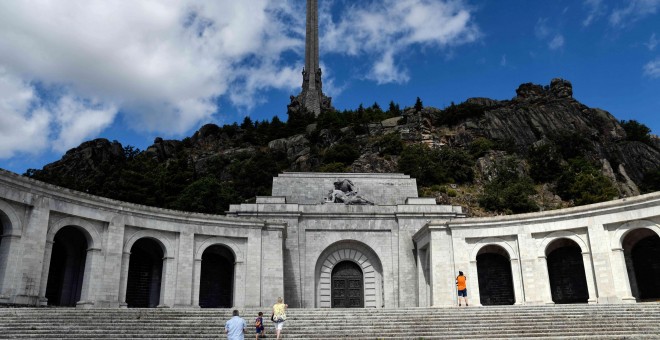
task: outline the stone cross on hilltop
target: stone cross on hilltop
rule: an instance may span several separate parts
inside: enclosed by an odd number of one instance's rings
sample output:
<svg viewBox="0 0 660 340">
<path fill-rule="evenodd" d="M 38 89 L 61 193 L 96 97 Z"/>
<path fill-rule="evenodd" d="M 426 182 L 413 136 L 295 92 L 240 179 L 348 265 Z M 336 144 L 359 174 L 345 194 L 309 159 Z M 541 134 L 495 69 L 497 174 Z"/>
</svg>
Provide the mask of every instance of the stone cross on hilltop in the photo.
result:
<svg viewBox="0 0 660 340">
<path fill-rule="evenodd" d="M 288 106 L 290 112 L 298 112 L 303 108 L 317 117 L 321 111 L 331 109 L 331 98 L 324 95 L 322 91 L 322 72 L 319 66 L 318 9 L 318 0 L 307 0 L 306 33 L 305 56 L 305 66 L 302 71 L 303 79 L 302 92 L 296 97 L 291 96 L 291 102 Z"/>
</svg>

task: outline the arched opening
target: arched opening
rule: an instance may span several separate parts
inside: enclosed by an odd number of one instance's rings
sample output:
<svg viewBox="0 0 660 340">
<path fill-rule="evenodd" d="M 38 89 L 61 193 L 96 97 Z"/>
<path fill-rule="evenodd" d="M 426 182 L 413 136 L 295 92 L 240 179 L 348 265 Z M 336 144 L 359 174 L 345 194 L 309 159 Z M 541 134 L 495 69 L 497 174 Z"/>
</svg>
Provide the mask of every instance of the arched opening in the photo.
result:
<svg viewBox="0 0 660 340">
<path fill-rule="evenodd" d="M 362 270 L 359 265 L 351 261 L 343 261 L 336 264 L 333 269 L 331 275 L 332 287 L 331 294 L 332 308 L 364 308 L 364 283 Z"/>
<path fill-rule="evenodd" d="M 160 300 L 160 295 L 162 275 L 163 260 L 164 254 L 161 245 L 152 239 L 147 238 L 143 238 L 134 243 L 131 249 L 126 294 L 126 302 L 128 307 L 147 308 L 158 307 Z"/>
<path fill-rule="evenodd" d="M 644 228 L 632 230 L 624 239 L 622 243 L 633 296 L 641 301 L 654 301 L 660 299 L 660 237 L 654 231 Z"/>
<path fill-rule="evenodd" d="M 514 291 L 510 257 L 504 248 L 496 245 L 488 245 L 479 250 L 477 257 L 477 267 L 479 287 L 480 303 L 483 305 L 511 305 L 515 303 L 515 296 Z"/>
<path fill-rule="evenodd" d="M 333 308 L 332 296 L 333 276 L 333 269 L 341 270 L 341 267 L 335 268 L 340 262 L 348 261 L 358 266 L 362 279 L 362 303 L 365 308 L 378 308 L 389 307 L 386 303 L 384 297 L 391 289 L 384 280 L 383 271 L 383 266 L 378 255 L 372 248 L 361 242 L 353 240 L 341 240 L 330 245 L 321 252 L 317 260 L 315 268 L 316 280 L 315 278 L 316 307 L 325 308 Z"/>
<path fill-rule="evenodd" d="M 228 308 L 233 306 L 233 294 L 234 270 L 235 256 L 229 248 L 221 245 L 214 245 L 207 248 L 202 255 L 199 298 L 199 305 L 203 308 Z"/>
<path fill-rule="evenodd" d="M 80 300 L 85 266 L 88 245 L 86 237 L 77 227 L 71 226 L 67 226 L 60 229 L 55 235 L 52 248 L 46 290 L 46 297 L 48 300 L 48 305 L 57 306 L 74 306 Z"/>
<path fill-rule="evenodd" d="M 581 248 L 577 243 L 569 239 L 562 238 L 549 244 L 546 250 L 546 254 L 548 270 L 552 299 L 556 304 L 579 303 L 587 303 L 589 296 Z"/>
<path fill-rule="evenodd" d="M 5 273 L 8 265 L 9 259 L 9 251 L 8 242 L 2 239 L 6 237 L 5 233 L 9 234 L 10 228 L 10 224 L 9 219 L 0 209 L 0 296 L 2 293 L 3 283 L 5 279 Z"/>
</svg>

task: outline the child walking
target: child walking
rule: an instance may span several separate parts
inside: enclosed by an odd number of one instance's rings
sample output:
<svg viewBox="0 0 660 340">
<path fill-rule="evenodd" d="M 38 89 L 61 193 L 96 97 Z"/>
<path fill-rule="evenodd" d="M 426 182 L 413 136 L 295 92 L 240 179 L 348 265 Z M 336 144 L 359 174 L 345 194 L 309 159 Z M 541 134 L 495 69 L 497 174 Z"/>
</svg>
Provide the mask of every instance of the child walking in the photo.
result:
<svg viewBox="0 0 660 340">
<path fill-rule="evenodd" d="M 256 334 L 256 340 L 258 340 L 260 336 L 263 337 L 265 336 L 264 332 L 263 317 L 263 313 L 259 311 L 258 316 L 255 320 Z"/>
</svg>

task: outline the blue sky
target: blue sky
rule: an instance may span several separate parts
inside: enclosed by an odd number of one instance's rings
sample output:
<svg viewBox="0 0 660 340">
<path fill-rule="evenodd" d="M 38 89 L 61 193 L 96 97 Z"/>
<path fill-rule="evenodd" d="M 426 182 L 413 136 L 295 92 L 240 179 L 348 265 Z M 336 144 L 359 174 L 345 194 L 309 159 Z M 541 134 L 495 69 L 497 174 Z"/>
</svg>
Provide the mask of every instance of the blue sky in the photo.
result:
<svg viewBox="0 0 660 340">
<path fill-rule="evenodd" d="M 305 0 L 141 1 L 103 1 L 71 0 L 63 1 L 0 1 L 0 167 L 19 173 L 57 160 L 69 149 L 98 136 L 144 149 L 157 137 L 182 139 L 207 123 L 225 124 L 243 120 L 246 115 L 255 120 L 271 119 L 275 115 L 286 120 L 286 103 L 300 90 L 304 48 Z M 442 108 L 474 96 L 510 100 L 521 83 L 547 84 L 556 76 L 573 82 L 574 97 L 588 106 L 605 109 L 619 119 L 636 119 L 660 135 L 660 0 L 607 1 L 603 0 L 510 1 L 458 0 L 320 0 L 321 63 L 325 90 L 339 110 L 378 103 L 385 108 L 392 99 L 403 107 L 412 105 L 418 95 L 426 105 Z"/>
</svg>

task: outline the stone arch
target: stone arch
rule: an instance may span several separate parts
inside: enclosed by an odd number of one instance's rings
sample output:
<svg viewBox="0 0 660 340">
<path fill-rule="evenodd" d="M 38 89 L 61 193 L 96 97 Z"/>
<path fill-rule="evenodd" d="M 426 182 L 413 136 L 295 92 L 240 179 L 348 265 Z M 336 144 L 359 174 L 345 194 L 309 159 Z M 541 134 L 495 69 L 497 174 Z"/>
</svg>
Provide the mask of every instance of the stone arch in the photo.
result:
<svg viewBox="0 0 660 340">
<path fill-rule="evenodd" d="M 522 284 L 522 276 L 520 272 L 520 264 L 518 258 L 518 253 L 515 247 L 510 244 L 510 242 L 498 237 L 488 237 L 478 240 L 470 252 L 470 267 L 468 279 L 468 295 L 476 296 L 481 301 L 481 291 L 480 286 L 484 286 L 480 279 L 477 257 L 485 250 L 494 251 L 508 260 L 510 265 L 511 279 L 509 289 L 513 289 L 513 302 L 510 297 L 505 299 L 507 304 L 522 304 L 523 297 Z M 488 294 L 487 290 L 483 293 Z M 499 304 L 504 302 L 500 301 Z M 496 251 L 498 249 L 501 251 Z"/>
<path fill-rule="evenodd" d="M 542 243 L 542 247 L 547 268 L 548 276 L 548 282 L 550 290 L 550 297 L 553 303 L 561 304 L 570 303 L 586 303 L 590 301 L 590 295 L 593 291 L 593 285 L 587 280 L 591 273 L 590 269 L 591 265 L 588 261 L 589 249 L 586 244 L 579 236 L 572 232 L 566 231 L 558 231 L 547 236 Z"/>
<path fill-rule="evenodd" d="M 0 199 L 0 302 L 2 302 L 6 292 L 11 289 L 13 283 L 12 279 L 16 272 L 18 252 L 13 251 L 21 236 L 22 232 L 22 225 L 21 220 L 12 206 L 6 202 Z"/>
<path fill-rule="evenodd" d="M 199 292 L 199 306 L 203 308 L 229 308 L 233 306 L 234 296 L 234 284 L 236 261 L 235 255 L 231 248 L 223 244 L 217 243 L 216 244 L 206 247 L 201 256 Z"/>
<path fill-rule="evenodd" d="M 2 225 L 2 234 L 0 234 L 0 237 L 5 237 L 12 236 L 19 237 L 21 236 L 22 226 L 21 221 L 13 207 L 6 202 L 0 199 L 0 222 Z"/>
<path fill-rule="evenodd" d="M 637 301 L 654 301 L 660 298 L 660 229 L 657 224 L 646 220 L 639 220 L 626 223 L 615 230 L 614 235 L 611 240 L 611 244 L 614 254 L 618 254 L 622 255 L 625 266 L 625 277 L 628 281 L 630 289 L 630 293 Z"/>
<path fill-rule="evenodd" d="M 571 240 L 575 242 L 581 249 L 582 254 L 591 252 L 585 241 L 580 236 L 573 232 L 569 231 L 556 231 L 546 236 L 543 240 L 538 250 L 538 256 L 543 257 L 547 256 L 547 249 L 550 244 L 562 238 Z"/>
<path fill-rule="evenodd" d="M 610 241 L 611 249 L 614 250 L 623 249 L 623 241 L 626 235 L 632 231 L 637 229 L 644 228 L 649 229 L 653 231 L 660 237 L 660 226 L 652 221 L 644 220 L 637 220 L 635 221 L 629 222 L 622 225 L 616 229 L 613 236 Z"/>
<path fill-rule="evenodd" d="M 173 258 L 175 253 L 168 236 L 157 230 L 141 230 L 134 233 L 128 238 L 124 244 L 124 253 L 130 253 L 132 246 L 133 248 L 134 243 L 143 238 L 147 238 L 151 239 L 155 241 L 162 247 L 163 253 L 163 258 Z"/>
<path fill-rule="evenodd" d="M 59 230 L 67 226 L 71 226 L 81 231 L 85 237 L 87 241 L 87 245 L 89 249 L 95 249 L 99 248 L 98 245 L 102 244 L 98 231 L 90 221 L 83 219 L 79 217 L 67 217 L 59 220 L 48 229 L 47 236 L 47 242 L 53 242 L 56 234 Z"/>
<path fill-rule="evenodd" d="M 154 307 L 165 304 L 163 300 L 167 273 L 165 264 L 167 260 L 165 256 L 165 249 L 162 244 L 157 239 L 146 236 L 136 240 L 131 245 L 128 265 L 126 302 L 128 307 L 137 307 L 141 308 Z"/>
<path fill-rule="evenodd" d="M 517 253 L 511 245 L 506 241 L 500 238 L 491 237 L 489 238 L 485 238 L 478 241 L 473 248 L 471 252 L 470 259 L 471 261 L 475 261 L 478 254 L 481 249 L 487 246 L 493 245 L 498 246 L 505 250 L 508 254 L 510 260 L 518 259 Z"/>
<path fill-rule="evenodd" d="M 212 237 L 203 241 L 196 247 L 194 257 L 195 260 L 201 260 L 203 254 L 205 250 L 209 247 L 216 245 L 221 245 L 225 246 L 230 249 L 233 253 L 236 262 L 244 262 L 245 259 L 243 253 L 238 245 L 234 241 L 229 238 L 225 237 Z"/>
<path fill-rule="evenodd" d="M 362 271 L 364 278 L 364 307 L 369 308 L 376 308 L 383 305 L 382 286 L 383 281 L 382 266 L 381 262 L 375 251 L 365 244 L 355 240 L 341 240 L 329 246 L 322 252 L 317 261 L 315 270 L 316 280 L 316 296 L 317 307 L 326 308 L 331 308 L 331 281 L 333 268 L 339 263 L 345 261 L 351 261 L 358 265 Z"/>
<path fill-rule="evenodd" d="M 87 255 L 91 238 L 84 228 L 73 225 L 65 225 L 57 229 L 52 236 L 53 240 L 49 240 L 51 251 L 46 252 L 45 256 L 48 263 L 48 272 L 45 295 L 48 305 L 73 307 L 83 298 L 82 294 L 85 281 L 89 282 L 90 272 L 90 266 L 86 265 L 88 260 Z"/>
</svg>

